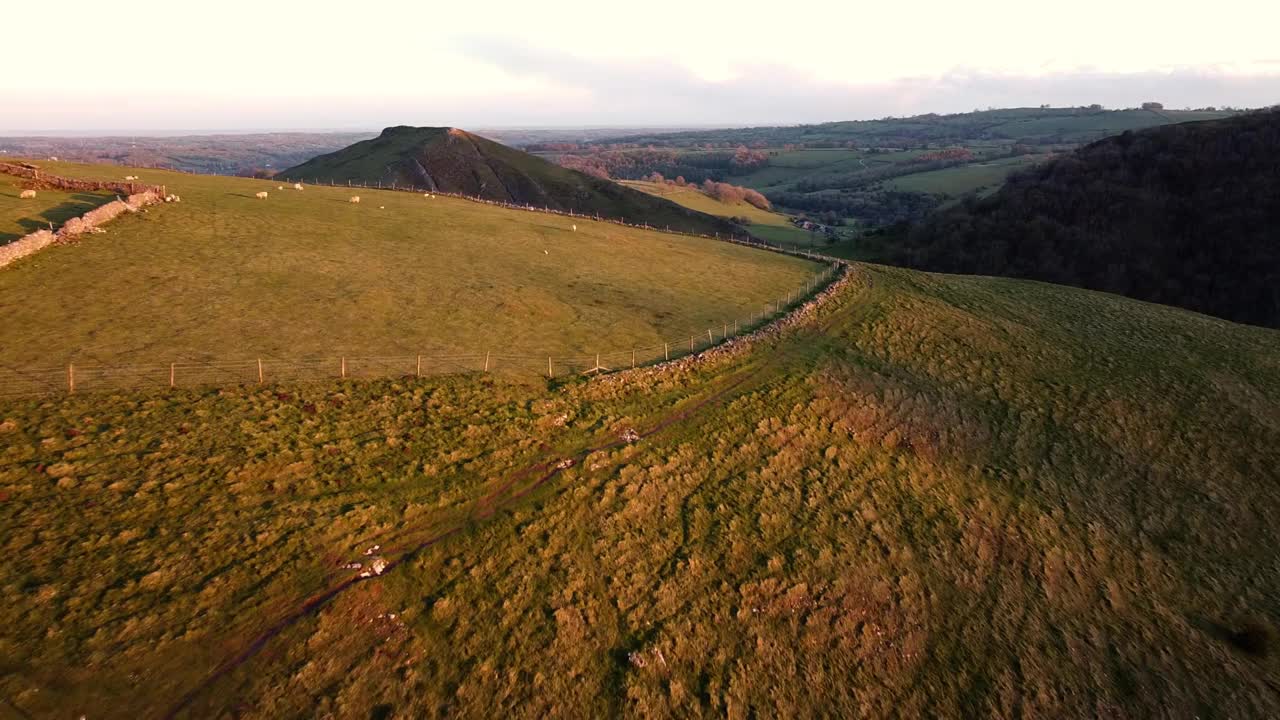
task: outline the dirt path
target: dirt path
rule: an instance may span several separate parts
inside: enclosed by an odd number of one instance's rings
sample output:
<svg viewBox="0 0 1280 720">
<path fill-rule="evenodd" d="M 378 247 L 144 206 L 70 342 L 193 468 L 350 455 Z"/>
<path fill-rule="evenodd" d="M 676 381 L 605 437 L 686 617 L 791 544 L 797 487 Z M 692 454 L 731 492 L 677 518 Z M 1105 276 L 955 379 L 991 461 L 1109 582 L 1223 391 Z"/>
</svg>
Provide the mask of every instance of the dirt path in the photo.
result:
<svg viewBox="0 0 1280 720">
<path fill-rule="evenodd" d="M 491 519 L 498 511 L 514 504 L 552 480 L 568 468 L 580 464 L 592 453 L 622 447 L 632 443 L 619 437 L 580 448 L 568 455 L 554 455 L 518 470 L 478 501 L 465 520 L 448 526 L 419 541 L 412 541 L 413 536 L 424 529 L 412 527 L 383 540 L 391 545 L 380 553 L 390 557 L 381 574 L 364 577 L 357 575 L 349 577 L 306 599 L 258 635 L 242 650 L 219 665 L 198 685 L 187 692 L 164 713 L 163 718 L 174 718 L 217 682 L 245 664 L 263 650 L 268 643 L 301 620 L 317 612 L 343 593 L 365 582 L 377 580 L 421 552 L 461 532 L 471 520 Z M 640 442 L 702 413 L 758 374 L 759 368 L 733 375 L 717 390 L 685 407 L 661 416 L 646 430 L 637 433 Z M 534 478 L 525 485 L 520 481 Z"/>
</svg>

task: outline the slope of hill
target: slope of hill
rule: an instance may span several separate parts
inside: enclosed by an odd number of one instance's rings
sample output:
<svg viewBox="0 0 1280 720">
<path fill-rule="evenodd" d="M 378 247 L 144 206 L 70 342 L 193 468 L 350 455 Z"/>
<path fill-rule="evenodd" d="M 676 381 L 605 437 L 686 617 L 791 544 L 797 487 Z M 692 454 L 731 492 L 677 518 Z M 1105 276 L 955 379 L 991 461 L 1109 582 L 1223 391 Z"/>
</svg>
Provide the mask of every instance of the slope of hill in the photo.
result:
<svg viewBox="0 0 1280 720">
<path fill-rule="evenodd" d="M 1175 123 L 1228 117 L 1235 113 L 1228 111 L 1148 110 L 1144 109 L 1109 110 L 1098 108 L 1080 107 L 1076 108 L 1011 108 L 942 115 L 934 113 L 912 117 L 857 121 L 843 121 L 806 125 L 723 129 L 635 135 L 596 141 L 601 144 L 623 143 L 664 147 L 690 147 L 711 143 L 780 145 L 802 143 L 809 147 L 838 147 L 850 142 L 860 147 L 914 145 L 922 142 L 964 144 L 979 142 L 1042 144 L 1079 143 L 1122 132 Z"/>
<path fill-rule="evenodd" d="M 11 561 L 0 567 L 0 698 L 26 717 L 311 717 L 1273 717 L 1280 715 L 1276 543 L 1280 469 L 1280 333 L 1099 293 L 1026 281 L 956 277 L 865 266 L 837 296 L 795 329 L 708 361 L 595 381 L 537 387 L 469 377 L 0 402 L 0 546 Z"/>
<path fill-rule="evenodd" d="M 996 195 L 936 215 L 888 250 L 893 262 L 932 270 L 1034 278 L 1092 288 L 1183 307 L 1242 322 L 1280 327 L 1280 110 L 1243 115 L 1227 119 L 1154 128 L 1100 141 L 1052 162 L 1014 176 Z"/>
<path fill-rule="evenodd" d="M 181 201 L 113 221 L 106 234 L 47 249 L 0 272 L 0 367 L 16 369 L 83 363 L 162 363 L 190 361 L 498 351 L 542 354 L 591 353 L 651 345 L 673 335 L 703 334 L 802 286 L 818 265 L 725 243 L 440 197 L 361 189 L 362 203 L 349 204 L 347 188 L 308 187 L 300 192 L 267 181 L 62 163 L 39 163 L 55 174 L 113 180 L 134 173 L 183 197 Z"/>
<path fill-rule="evenodd" d="M 725 202 L 709 195 L 695 186 L 680 186 L 668 183 L 622 180 L 621 184 L 671 201 L 693 210 L 721 217 L 744 219 L 752 235 L 772 243 L 779 243 L 795 246 L 824 246 L 816 240 L 813 234 L 797 228 L 785 214 L 759 208 L 745 201 Z"/>
<path fill-rule="evenodd" d="M 727 221 L 690 210 L 603 179 L 580 173 L 456 128 L 420 128 L 401 126 L 388 128 L 376 138 L 312 159 L 281 174 L 290 179 L 410 186 L 477 197 L 500 202 L 567 210 L 698 233 L 733 233 L 738 229 Z"/>
</svg>

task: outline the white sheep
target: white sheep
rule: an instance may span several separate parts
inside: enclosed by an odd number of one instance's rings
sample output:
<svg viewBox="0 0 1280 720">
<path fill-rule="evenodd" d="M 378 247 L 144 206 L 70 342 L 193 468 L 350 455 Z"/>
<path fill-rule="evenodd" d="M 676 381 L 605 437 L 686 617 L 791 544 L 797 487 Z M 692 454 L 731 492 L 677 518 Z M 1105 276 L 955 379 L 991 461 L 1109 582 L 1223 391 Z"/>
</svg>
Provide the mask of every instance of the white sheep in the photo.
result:
<svg viewBox="0 0 1280 720">
<path fill-rule="evenodd" d="M 571 226 L 571 230 L 574 232 L 576 232 L 576 224 L 572 224 Z"/>
<path fill-rule="evenodd" d="M 20 193 L 20 199 L 32 199 L 36 197 L 36 190 L 25 190 Z"/>
<path fill-rule="evenodd" d="M 349 200 L 350 203 L 357 204 L 361 202 L 360 196 L 356 195 L 358 196 L 351 196 Z"/>
<path fill-rule="evenodd" d="M 277 187 L 277 190 L 280 191 L 284 190 L 284 186 L 282 185 Z"/>
<path fill-rule="evenodd" d="M 268 199 L 268 192 L 264 191 L 261 191 L 256 193 L 255 197 L 258 199 Z"/>
<path fill-rule="evenodd" d="M 296 190 L 303 190 L 303 185 L 300 183 L 295 183 L 292 187 Z"/>
<path fill-rule="evenodd" d="M 129 175 L 128 175 L 123 178 L 127 181 L 133 181 L 138 179 L 137 176 Z"/>
</svg>

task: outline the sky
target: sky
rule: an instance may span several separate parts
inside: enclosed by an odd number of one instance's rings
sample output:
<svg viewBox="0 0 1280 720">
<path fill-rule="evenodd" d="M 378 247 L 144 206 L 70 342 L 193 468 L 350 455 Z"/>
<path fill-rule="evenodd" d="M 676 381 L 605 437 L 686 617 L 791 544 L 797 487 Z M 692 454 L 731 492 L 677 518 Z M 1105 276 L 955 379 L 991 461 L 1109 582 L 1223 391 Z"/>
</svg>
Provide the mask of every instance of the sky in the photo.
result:
<svg viewBox="0 0 1280 720">
<path fill-rule="evenodd" d="M 397 124 L 473 127 L 532 126 L 728 126 L 803 123 L 1044 104 L 1131 107 L 1152 99 L 1171 108 L 1213 106 L 1255 107 L 1280 103 L 1280 3 L 1256 0 L 1177 4 L 1162 0 L 1086 0 L 1049 4 L 1022 0 L 878 2 L 651 0 L 641 3 L 564 0 L 497 2 L 231 0 L 114 5 L 82 0 L 40 0 L 5 3 L 6 34 L 28 33 L 35 51 L 12 57 L 0 79 L 0 134 L 100 130 L 374 129 Z"/>
</svg>

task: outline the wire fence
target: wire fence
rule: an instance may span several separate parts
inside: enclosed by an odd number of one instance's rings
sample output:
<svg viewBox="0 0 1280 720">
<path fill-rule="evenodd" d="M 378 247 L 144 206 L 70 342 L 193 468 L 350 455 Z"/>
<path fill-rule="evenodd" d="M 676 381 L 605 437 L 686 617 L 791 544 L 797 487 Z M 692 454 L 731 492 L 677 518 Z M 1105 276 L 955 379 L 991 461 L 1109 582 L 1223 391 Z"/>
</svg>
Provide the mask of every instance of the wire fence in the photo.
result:
<svg viewBox="0 0 1280 720">
<path fill-rule="evenodd" d="M 630 228 L 660 231 L 689 237 L 722 240 L 765 249 L 782 250 L 816 259 L 820 254 L 803 248 L 797 242 L 787 245 L 765 241 L 750 235 L 749 231 L 743 230 L 743 234 L 706 234 L 674 228 L 667 224 L 660 227 L 644 223 L 631 223 L 624 219 L 604 216 L 596 212 L 590 213 L 530 204 L 513 203 L 459 193 L 441 191 L 421 186 L 347 181 L 343 183 L 332 180 L 296 177 L 286 178 L 281 176 L 262 182 L 271 183 L 287 183 L 298 183 L 321 187 L 342 188 L 352 190 L 371 190 L 413 193 L 429 196 L 436 195 L 508 209 L 604 222 Z"/>
<path fill-rule="evenodd" d="M 129 391 L 151 388 L 179 388 L 329 381 L 346 378 L 359 379 L 411 378 L 464 373 L 488 373 L 556 378 L 612 372 L 660 363 L 695 354 L 774 321 L 822 290 L 836 278 L 844 263 L 834 258 L 812 257 L 830 262 L 801 287 L 754 311 L 689 334 L 668 337 L 657 343 L 599 353 L 559 355 L 514 354 L 491 351 L 455 354 L 423 354 L 380 356 L 339 356 L 316 358 L 259 357 L 237 360 L 179 360 L 167 363 L 114 364 L 69 364 L 65 366 L 25 367 L 0 366 L 0 397 L 25 397 L 67 393 Z"/>
</svg>

